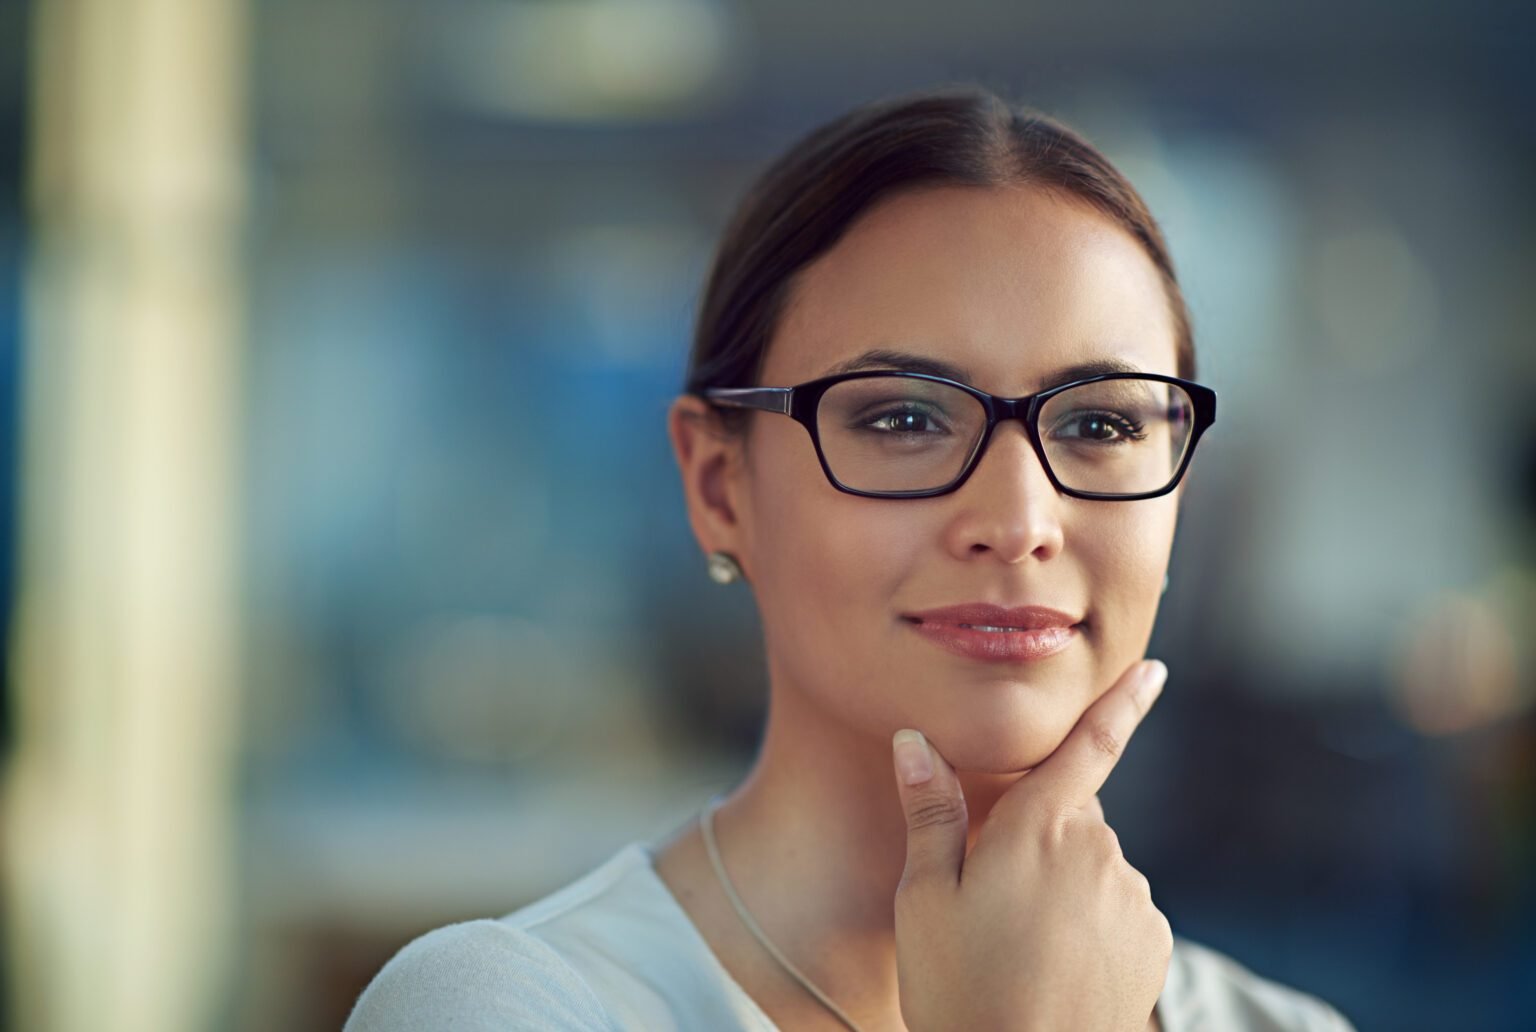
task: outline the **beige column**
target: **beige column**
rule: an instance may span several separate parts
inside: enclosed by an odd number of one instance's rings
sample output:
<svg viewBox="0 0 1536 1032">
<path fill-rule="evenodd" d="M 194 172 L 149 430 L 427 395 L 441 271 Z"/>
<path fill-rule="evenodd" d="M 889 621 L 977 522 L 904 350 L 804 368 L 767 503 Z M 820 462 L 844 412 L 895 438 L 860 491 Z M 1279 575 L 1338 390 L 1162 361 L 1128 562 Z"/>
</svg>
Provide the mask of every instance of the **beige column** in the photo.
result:
<svg viewBox="0 0 1536 1032">
<path fill-rule="evenodd" d="M 242 300 L 238 253 L 244 208 L 245 0 L 41 0 L 35 5 L 22 390 L 20 582 L 12 664 L 17 744 L 0 784 L 0 829 L 13 1029 L 180 1032 L 211 1027 L 228 977 L 232 923 L 231 796 L 238 696 L 239 389 Z"/>
</svg>

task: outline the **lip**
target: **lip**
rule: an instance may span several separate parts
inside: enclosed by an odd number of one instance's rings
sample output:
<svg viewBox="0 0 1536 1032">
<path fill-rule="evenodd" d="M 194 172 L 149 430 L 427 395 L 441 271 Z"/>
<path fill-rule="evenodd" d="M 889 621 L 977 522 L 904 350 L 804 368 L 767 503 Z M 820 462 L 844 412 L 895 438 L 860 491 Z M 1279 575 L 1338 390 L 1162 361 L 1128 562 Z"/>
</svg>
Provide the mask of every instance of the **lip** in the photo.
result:
<svg viewBox="0 0 1536 1032">
<path fill-rule="evenodd" d="M 1077 638 L 1082 621 L 1066 613 L 1043 606 L 1004 607 L 985 603 L 969 603 L 902 615 L 915 631 L 936 645 L 966 658 L 992 662 L 1026 662 L 1045 658 L 1063 650 Z M 963 625 L 1020 628 L 1008 631 L 975 630 Z"/>
</svg>

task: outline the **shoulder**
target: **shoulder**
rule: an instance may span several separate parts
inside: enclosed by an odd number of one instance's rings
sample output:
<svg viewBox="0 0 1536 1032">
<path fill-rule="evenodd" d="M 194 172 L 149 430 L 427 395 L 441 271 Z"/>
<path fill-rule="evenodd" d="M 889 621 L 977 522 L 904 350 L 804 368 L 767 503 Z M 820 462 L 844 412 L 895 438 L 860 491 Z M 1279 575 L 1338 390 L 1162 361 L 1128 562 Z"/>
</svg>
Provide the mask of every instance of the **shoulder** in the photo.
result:
<svg viewBox="0 0 1536 1032">
<path fill-rule="evenodd" d="M 611 1029 L 615 1026 L 586 982 L 554 950 L 526 931 L 504 921 L 481 919 L 441 927 L 412 940 L 391 958 L 360 995 L 343 1032 L 395 1032 L 449 1027 L 467 1032 L 528 1028 L 575 1030 Z"/>
<path fill-rule="evenodd" d="M 1198 1029 L 1230 1029 L 1245 1032 L 1355 1032 L 1354 1027 L 1338 1010 L 1317 997 L 1259 976 L 1226 954 L 1177 936 L 1159 1012 L 1165 1023 L 1165 1032 L 1193 1032 Z"/>
</svg>

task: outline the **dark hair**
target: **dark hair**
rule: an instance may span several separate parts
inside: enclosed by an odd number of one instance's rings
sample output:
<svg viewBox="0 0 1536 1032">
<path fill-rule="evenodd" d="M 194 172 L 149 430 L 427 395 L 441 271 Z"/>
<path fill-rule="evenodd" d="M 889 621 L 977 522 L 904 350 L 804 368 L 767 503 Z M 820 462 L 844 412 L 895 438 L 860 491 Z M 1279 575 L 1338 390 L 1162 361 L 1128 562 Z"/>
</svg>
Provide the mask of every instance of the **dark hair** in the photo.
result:
<svg viewBox="0 0 1536 1032">
<path fill-rule="evenodd" d="M 689 393 L 716 386 L 755 386 L 769 345 L 799 271 L 830 249 L 878 199 L 924 186 L 1037 184 L 1084 200 L 1139 239 L 1163 279 L 1176 333 L 1177 376 L 1195 378 L 1192 326 L 1162 234 L 1140 196 L 1122 174 L 1079 134 L 1040 112 L 1010 104 L 983 87 L 961 84 L 865 104 L 812 131 L 768 167 L 740 202 L 717 247 L 700 304 L 685 386 Z M 739 426 L 745 410 L 721 410 L 727 426 Z"/>
</svg>

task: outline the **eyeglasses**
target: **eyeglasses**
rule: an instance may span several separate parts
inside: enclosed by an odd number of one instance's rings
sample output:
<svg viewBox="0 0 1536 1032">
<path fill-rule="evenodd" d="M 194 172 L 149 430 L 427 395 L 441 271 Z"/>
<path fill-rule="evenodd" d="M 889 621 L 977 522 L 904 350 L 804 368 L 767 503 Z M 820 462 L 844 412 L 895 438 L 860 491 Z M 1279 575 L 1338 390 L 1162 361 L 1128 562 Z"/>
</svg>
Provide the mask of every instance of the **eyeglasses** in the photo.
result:
<svg viewBox="0 0 1536 1032">
<path fill-rule="evenodd" d="M 1062 493 L 1075 498 L 1126 501 L 1156 497 L 1170 492 L 1184 475 L 1198 440 L 1215 421 L 1216 395 L 1212 389 L 1185 379 L 1149 373 L 1110 373 L 1062 384 L 1030 396 L 1006 399 L 957 381 L 922 373 L 879 370 L 839 374 L 788 387 L 708 388 L 699 393 L 716 406 L 755 409 L 789 415 L 807 429 L 827 478 L 836 489 L 855 495 L 883 498 L 930 498 L 957 490 L 974 471 L 1000 421 L 1020 419 L 1051 483 Z"/>
</svg>

